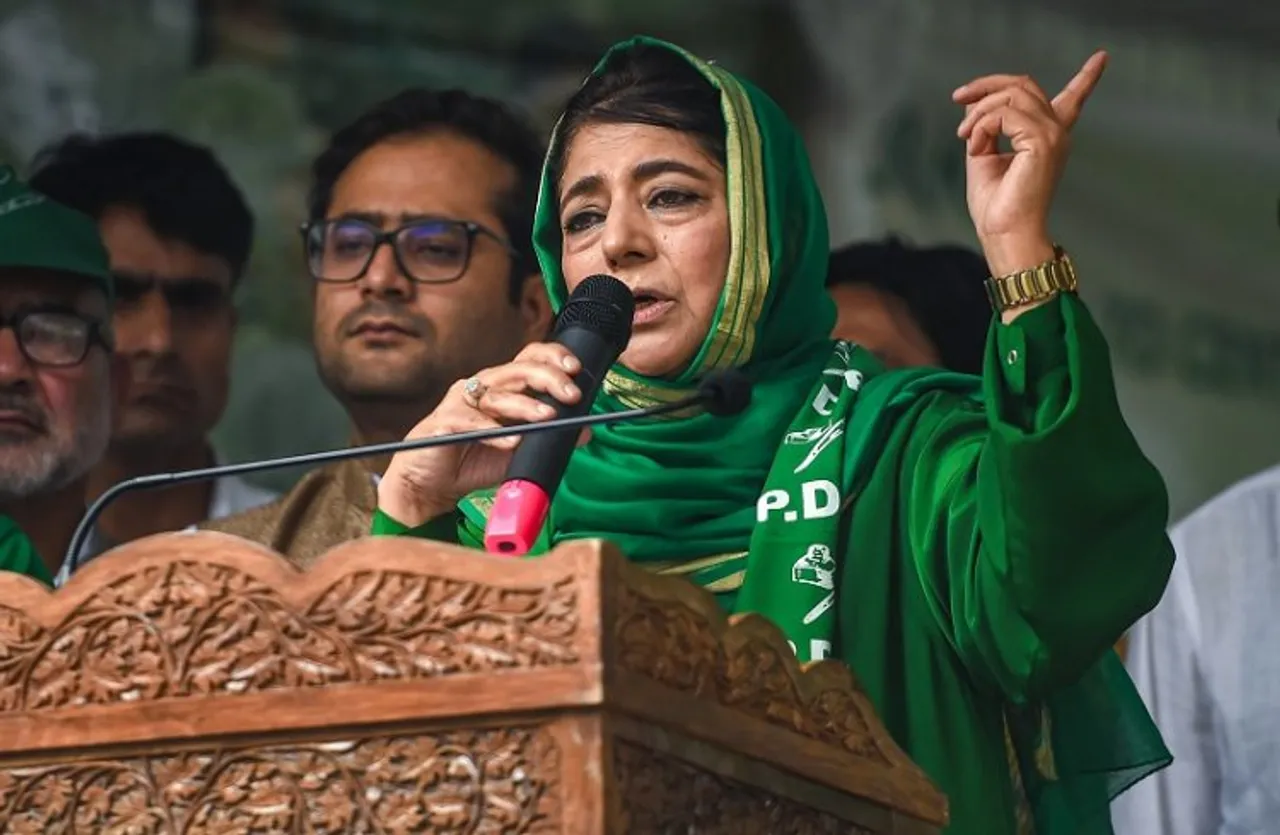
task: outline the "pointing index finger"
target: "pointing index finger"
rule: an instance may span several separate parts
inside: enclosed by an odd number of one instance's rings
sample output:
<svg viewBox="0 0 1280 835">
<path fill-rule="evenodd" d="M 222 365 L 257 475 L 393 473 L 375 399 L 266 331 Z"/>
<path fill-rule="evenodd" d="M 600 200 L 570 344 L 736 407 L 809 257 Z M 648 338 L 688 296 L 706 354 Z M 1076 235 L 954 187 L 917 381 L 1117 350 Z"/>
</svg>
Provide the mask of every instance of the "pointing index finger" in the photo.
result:
<svg viewBox="0 0 1280 835">
<path fill-rule="evenodd" d="M 1078 117 L 1084 103 L 1095 88 L 1102 75 L 1109 57 L 1105 51 L 1099 50 L 1092 55 L 1078 72 L 1054 98 L 1051 103 L 1055 112 L 1067 128 L 1071 127 Z"/>
</svg>

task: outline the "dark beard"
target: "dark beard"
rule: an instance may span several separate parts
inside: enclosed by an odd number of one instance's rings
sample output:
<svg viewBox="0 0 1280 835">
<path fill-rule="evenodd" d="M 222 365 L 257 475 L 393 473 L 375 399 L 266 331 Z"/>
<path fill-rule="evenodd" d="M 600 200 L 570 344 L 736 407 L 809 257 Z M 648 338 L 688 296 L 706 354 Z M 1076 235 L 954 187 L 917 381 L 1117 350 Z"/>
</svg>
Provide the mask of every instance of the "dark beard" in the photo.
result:
<svg viewBox="0 0 1280 835">
<path fill-rule="evenodd" d="M 367 408 L 382 407 L 393 409 L 411 407 L 425 407 L 428 412 L 436 407 L 443 398 L 453 380 L 445 378 L 434 365 L 415 369 L 410 373 L 393 376 L 364 374 L 344 357 L 326 363 L 317 356 L 317 371 L 324 386 L 339 402 Z"/>
</svg>

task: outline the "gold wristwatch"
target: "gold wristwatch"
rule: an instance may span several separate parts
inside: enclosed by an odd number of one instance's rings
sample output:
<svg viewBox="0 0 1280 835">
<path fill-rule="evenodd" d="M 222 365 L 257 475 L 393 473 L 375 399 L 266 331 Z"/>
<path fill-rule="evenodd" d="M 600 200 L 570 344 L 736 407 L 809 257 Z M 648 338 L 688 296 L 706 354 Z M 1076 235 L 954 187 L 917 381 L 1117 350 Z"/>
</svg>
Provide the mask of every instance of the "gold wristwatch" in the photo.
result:
<svg viewBox="0 0 1280 835">
<path fill-rule="evenodd" d="M 1073 263 L 1063 248 L 1054 245 L 1055 257 L 1035 267 L 1000 277 L 991 277 L 985 282 L 988 295 L 997 313 L 1045 300 L 1060 292 L 1076 293 L 1078 289 L 1077 275 Z"/>
</svg>

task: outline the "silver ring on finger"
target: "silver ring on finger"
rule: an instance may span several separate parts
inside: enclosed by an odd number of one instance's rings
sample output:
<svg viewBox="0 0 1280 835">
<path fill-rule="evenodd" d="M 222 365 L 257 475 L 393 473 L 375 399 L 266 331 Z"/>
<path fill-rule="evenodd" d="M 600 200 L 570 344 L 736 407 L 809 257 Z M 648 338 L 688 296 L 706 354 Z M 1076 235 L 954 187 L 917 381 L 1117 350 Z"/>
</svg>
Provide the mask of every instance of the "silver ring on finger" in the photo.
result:
<svg viewBox="0 0 1280 835">
<path fill-rule="evenodd" d="M 477 376 L 472 376 L 465 381 L 463 387 L 463 396 L 468 405 L 474 409 L 478 409 L 480 405 L 480 400 L 489 389 Z"/>
</svg>

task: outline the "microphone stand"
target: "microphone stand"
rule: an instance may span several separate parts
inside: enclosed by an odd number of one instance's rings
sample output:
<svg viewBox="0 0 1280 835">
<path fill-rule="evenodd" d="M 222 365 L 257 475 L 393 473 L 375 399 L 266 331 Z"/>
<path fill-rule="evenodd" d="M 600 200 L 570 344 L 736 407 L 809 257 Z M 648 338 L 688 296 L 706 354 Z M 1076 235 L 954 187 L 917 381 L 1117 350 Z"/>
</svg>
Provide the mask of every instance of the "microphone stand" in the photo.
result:
<svg viewBox="0 0 1280 835">
<path fill-rule="evenodd" d="M 611 413 L 578 416 L 545 421 L 524 423 L 433 437 L 382 443 L 176 472 L 151 474 L 127 479 L 115 484 L 103 493 L 91 504 L 74 531 L 66 556 L 67 564 L 73 565 L 90 531 L 105 508 L 121 494 L 135 490 L 149 489 L 214 478 L 306 465 L 313 465 L 365 457 L 372 457 L 404 451 L 475 442 L 512 435 L 523 435 L 546 431 L 575 429 L 620 421 L 661 415 L 689 408 L 713 397 L 713 393 L 700 391 L 692 395 L 669 403 Z"/>
</svg>

